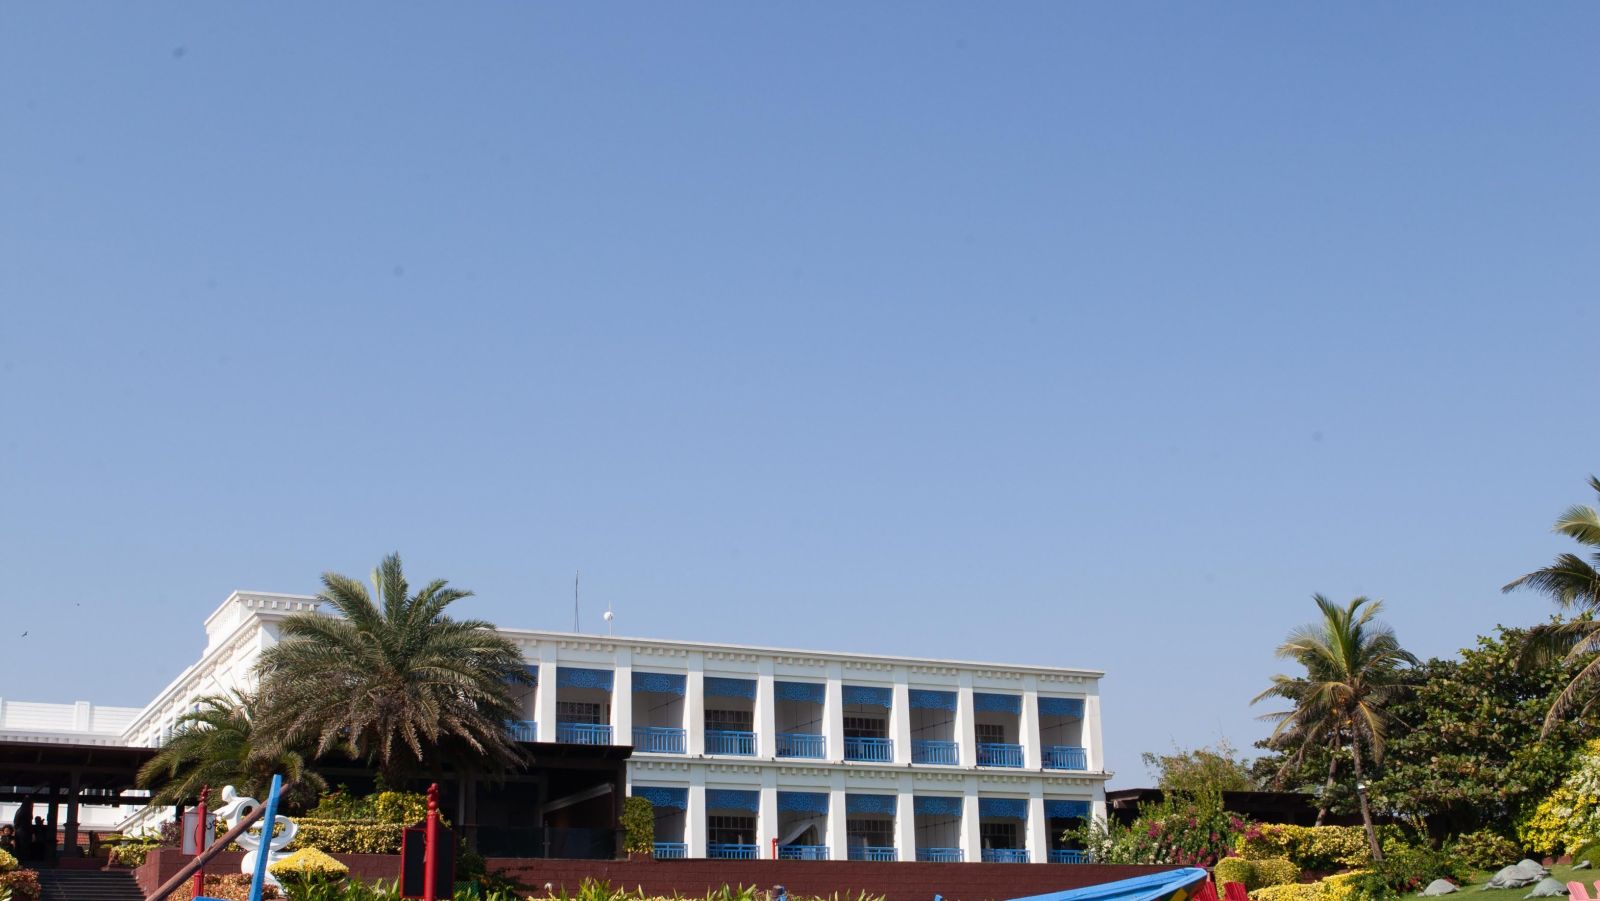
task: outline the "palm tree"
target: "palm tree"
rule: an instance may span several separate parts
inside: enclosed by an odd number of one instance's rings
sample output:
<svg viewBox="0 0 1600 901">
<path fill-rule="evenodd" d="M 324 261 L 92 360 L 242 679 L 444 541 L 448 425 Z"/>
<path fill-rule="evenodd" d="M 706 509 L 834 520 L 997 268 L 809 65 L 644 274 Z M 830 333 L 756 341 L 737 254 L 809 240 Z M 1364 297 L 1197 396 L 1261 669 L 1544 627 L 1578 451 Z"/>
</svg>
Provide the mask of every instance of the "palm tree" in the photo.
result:
<svg viewBox="0 0 1600 901">
<path fill-rule="evenodd" d="M 280 642 L 264 651 L 258 665 L 263 694 L 270 702 L 269 723 L 289 741 L 303 741 L 319 755 L 337 749 L 376 767 L 389 785 L 399 786 L 406 775 L 424 769 L 438 771 L 446 761 L 470 768 L 502 769 L 522 760 L 504 725 L 515 715 L 511 686 L 529 683 L 520 650 L 485 621 L 452 619 L 444 614 L 449 605 L 472 594 L 436 579 L 412 594 L 397 554 L 390 554 L 372 575 L 381 607 L 360 582 L 336 573 L 324 573 L 321 599 L 338 615 L 298 614 L 282 621 Z"/>
<path fill-rule="evenodd" d="M 1366 795 L 1362 759 L 1365 753 L 1378 763 L 1384 754 L 1389 716 L 1385 706 L 1402 688 L 1403 666 L 1416 664 L 1416 658 L 1400 646 L 1393 630 L 1375 619 L 1383 604 L 1360 596 L 1342 607 L 1320 595 L 1313 595 L 1322 619 L 1293 630 L 1275 653 L 1303 665 L 1305 676 L 1274 676 L 1272 685 L 1253 700 L 1252 704 L 1271 696 L 1289 699 L 1295 707 L 1279 716 L 1273 738 L 1298 731 L 1306 741 L 1350 741 L 1350 758 L 1363 820 L 1373 860 L 1383 860 Z"/>
<path fill-rule="evenodd" d="M 177 718 L 175 731 L 155 755 L 138 771 L 137 782 L 143 788 L 156 788 L 149 802 L 152 807 L 194 800 L 206 784 L 220 790 L 225 785 L 235 785 L 243 794 L 260 798 L 268 790 L 273 774 L 280 773 L 299 796 L 311 796 L 327 787 L 320 776 L 307 768 L 303 756 L 278 742 L 264 740 L 258 725 L 261 708 L 258 694 L 233 692 L 221 695 L 208 695 L 198 700 L 194 709 Z"/>
<path fill-rule="evenodd" d="M 1553 526 L 1553 531 L 1570 537 L 1590 551 L 1588 561 L 1576 553 L 1559 554 L 1552 564 L 1522 576 L 1503 587 L 1504 593 L 1526 588 L 1547 594 L 1562 610 L 1576 612 L 1577 619 L 1551 623 L 1532 628 L 1528 653 L 1529 662 L 1543 663 L 1560 656 L 1568 663 L 1586 663 L 1551 704 L 1541 733 L 1547 735 L 1557 721 L 1577 708 L 1580 715 L 1587 714 L 1597 701 L 1595 688 L 1600 679 L 1600 656 L 1594 656 L 1600 649 L 1600 622 L 1594 618 L 1600 611 L 1600 523 L 1600 512 L 1586 505 L 1573 505 L 1562 513 Z M 1600 495 L 1600 478 L 1590 475 L 1589 486 Z"/>
<path fill-rule="evenodd" d="M 1278 724 L 1266 743 L 1271 749 L 1286 752 L 1272 782 L 1280 789 L 1289 775 L 1301 770 L 1309 756 L 1326 749 L 1328 756 L 1328 770 L 1313 826 L 1322 826 L 1332 804 L 1340 758 L 1338 750 L 1346 745 L 1340 724 L 1330 711 L 1301 705 L 1302 697 L 1308 693 L 1306 680 L 1280 675 L 1273 678 L 1274 685 L 1254 699 L 1252 704 L 1269 696 L 1283 697 L 1295 705 L 1291 710 L 1264 714 L 1261 719 Z"/>
</svg>

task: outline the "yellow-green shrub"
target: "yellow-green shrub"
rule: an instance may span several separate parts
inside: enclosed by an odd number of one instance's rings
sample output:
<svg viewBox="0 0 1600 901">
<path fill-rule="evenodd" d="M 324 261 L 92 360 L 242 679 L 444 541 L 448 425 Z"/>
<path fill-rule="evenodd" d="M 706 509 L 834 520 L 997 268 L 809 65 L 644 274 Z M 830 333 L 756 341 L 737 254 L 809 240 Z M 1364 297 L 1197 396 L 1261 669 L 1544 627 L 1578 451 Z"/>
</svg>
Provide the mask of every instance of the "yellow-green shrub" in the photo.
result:
<svg viewBox="0 0 1600 901">
<path fill-rule="evenodd" d="M 296 819 L 299 828 L 295 837 L 288 847 L 291 851 L 306 848 L 314 848 L 329 853 L 395 854 L 400 850 L 404 824 L 303 818 Z"/>
<path fill-rule="evenodd" d="M 1359 883 L 1370 871 L 1358 870 L 1326 877 L 1317 884 L 1323 887 L 1322 901 L 1355 901 L 1360 896 Z"/>
<path fill-rule="evenodd" d="M 1243 884 L 1247 890 L 1252 891 L 1261 888 L 1296 882 L 1301 869 L 1287 858 L 1248 859 L 1241 857 L 1229 857 L 1218 861 L 1215 867 L 1215 878 L 1218 883 L 1237 882 Z"/>
<path fill-rule="evenodd" d="M 1320 883 L 1290 883 L 1260 888 L 1251 892 L 1252 901 L 1325 901 L 1324 886 Z"/>
<path fill-rule="evenodd" d="M 270 872 L 281 880 L 287 877 L 317 877 L 331 879 L 343 879 L 350 872 L 347 866 L 314 847 L 306 847 L 298 850 L 271 864 L 269 868 Z"/>
<path fill-rule="evenodd" d="M 14 855 L 0 848 L 0 873 L 6 873 L 14 870 L 19 867 L 19 861 Z"/>
<path fill-rule="evenodd" d="M 1307 827 L 1288 824 L 1264 824 L 1238 838 L 1234 848 L 1241 856 L 1251 859 L 1286 857 L 1303 870 L 1325 871 L 1363 865 L 1371 861 L 1370 852 L 1364 830 L 1358 826 L 1335 826 Z M 1393 827 L 1385 826 L 1378 829 L 1381 843 L 1386 847 L 1402 838 L 1399 831 Z"/>
<path fill-rule="evenodd" d="M 1531 815 L 1517 826 L 1518 838 L 1522 844 L 1538 853 L 1553 854 L 1575 849 L 1600 831 L 1600 739 L 1589 741 L 1575 758 L 1574 768 L 1552 792 L 1539 802 Z"/>
</svg>

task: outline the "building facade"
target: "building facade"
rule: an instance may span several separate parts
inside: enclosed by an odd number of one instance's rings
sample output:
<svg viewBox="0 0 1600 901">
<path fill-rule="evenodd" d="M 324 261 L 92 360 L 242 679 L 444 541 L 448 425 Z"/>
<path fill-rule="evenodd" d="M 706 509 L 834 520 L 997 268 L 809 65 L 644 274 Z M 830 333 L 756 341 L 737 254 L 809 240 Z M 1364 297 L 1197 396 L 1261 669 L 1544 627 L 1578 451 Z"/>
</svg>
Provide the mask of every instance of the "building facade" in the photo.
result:
<svg viewBox="0 0 1600 901">
<path fill-rule="evenodd" d="M 628 792 L 655 802 L 658 856 L 943 861 L 1076 862 L 1082 856 L 1064 845 L 1060 834 L 1075 820 L 1106 814 L 1097 671 L 614 637 L 501 628 L 521 649 L 534 685 L 519 689 L 522 718 L 509 725 L 518 741 L 633 746 L 627 770 Z M 259 652 L 277 642 L 282 618 L 319 608 L 313 597 L 236 592 L 206 620 L 207 644 L 200 658 L 136 715 L 116 710 L 121 744 L 158 746 L 201 695 L 251 687 Z"/>
</svg>

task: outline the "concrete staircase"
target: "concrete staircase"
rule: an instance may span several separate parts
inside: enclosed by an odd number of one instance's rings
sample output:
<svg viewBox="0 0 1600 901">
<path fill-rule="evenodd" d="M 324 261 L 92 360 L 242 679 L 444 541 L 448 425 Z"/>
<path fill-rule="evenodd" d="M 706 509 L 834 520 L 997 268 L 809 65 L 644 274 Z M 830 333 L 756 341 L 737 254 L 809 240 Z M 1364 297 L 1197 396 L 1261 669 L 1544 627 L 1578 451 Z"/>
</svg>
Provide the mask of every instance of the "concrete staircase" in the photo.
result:
<svg viewBox="0 0 1600 901">
<path fill-rule="evenodd" d="M 46 869 L 38 871 L 41 890 L 40 901 L 144 901 L 144 896 L 131 873 L 126 871 L 108 871 L 77 869 Z"/>
</svg>

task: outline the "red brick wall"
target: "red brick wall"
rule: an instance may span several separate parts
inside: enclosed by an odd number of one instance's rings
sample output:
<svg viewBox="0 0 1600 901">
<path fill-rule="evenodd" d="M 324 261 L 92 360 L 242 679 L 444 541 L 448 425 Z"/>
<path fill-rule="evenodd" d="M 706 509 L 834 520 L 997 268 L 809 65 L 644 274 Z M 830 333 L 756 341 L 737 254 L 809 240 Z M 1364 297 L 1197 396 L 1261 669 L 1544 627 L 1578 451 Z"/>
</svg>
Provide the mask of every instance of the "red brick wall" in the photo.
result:
<svg viewBox="0 0 1600 901">
<path fill-rule="evenodd" d="M 491 859 L 488 867 L 538 889 L 548 883 L 556 889 L 575 890 L 586 876 L 670 898 L 675 894 L 694 897 L 726 885 L 785 886 L 790 894 L 824 896 L 866 893 L 885 896 L 890 901 L 931 901 L 936 893 L 951 901 L 995 901 L 1092 885 L 1168 870 L 1174 867 L 1097 865 L 1035 864 L 737 860 L 610 861 Z"/>
<path fill-rule="evenodd" d="M 149 855 L 144 865 L 134 870 L 134 876 L 147 898 L 163 883 L 174 876 L 192 857 L 174 849 L 158 849 Z M 350 868 L 352 876 L 368 882 L 383 880 L 391 883 L 399 878 L 399 855 L 339 854 L 334 856 Z M 225 874 L 240 873 L 244 852 L 223 852 L 206 864 L 207 873 Z"/>
</svg>

